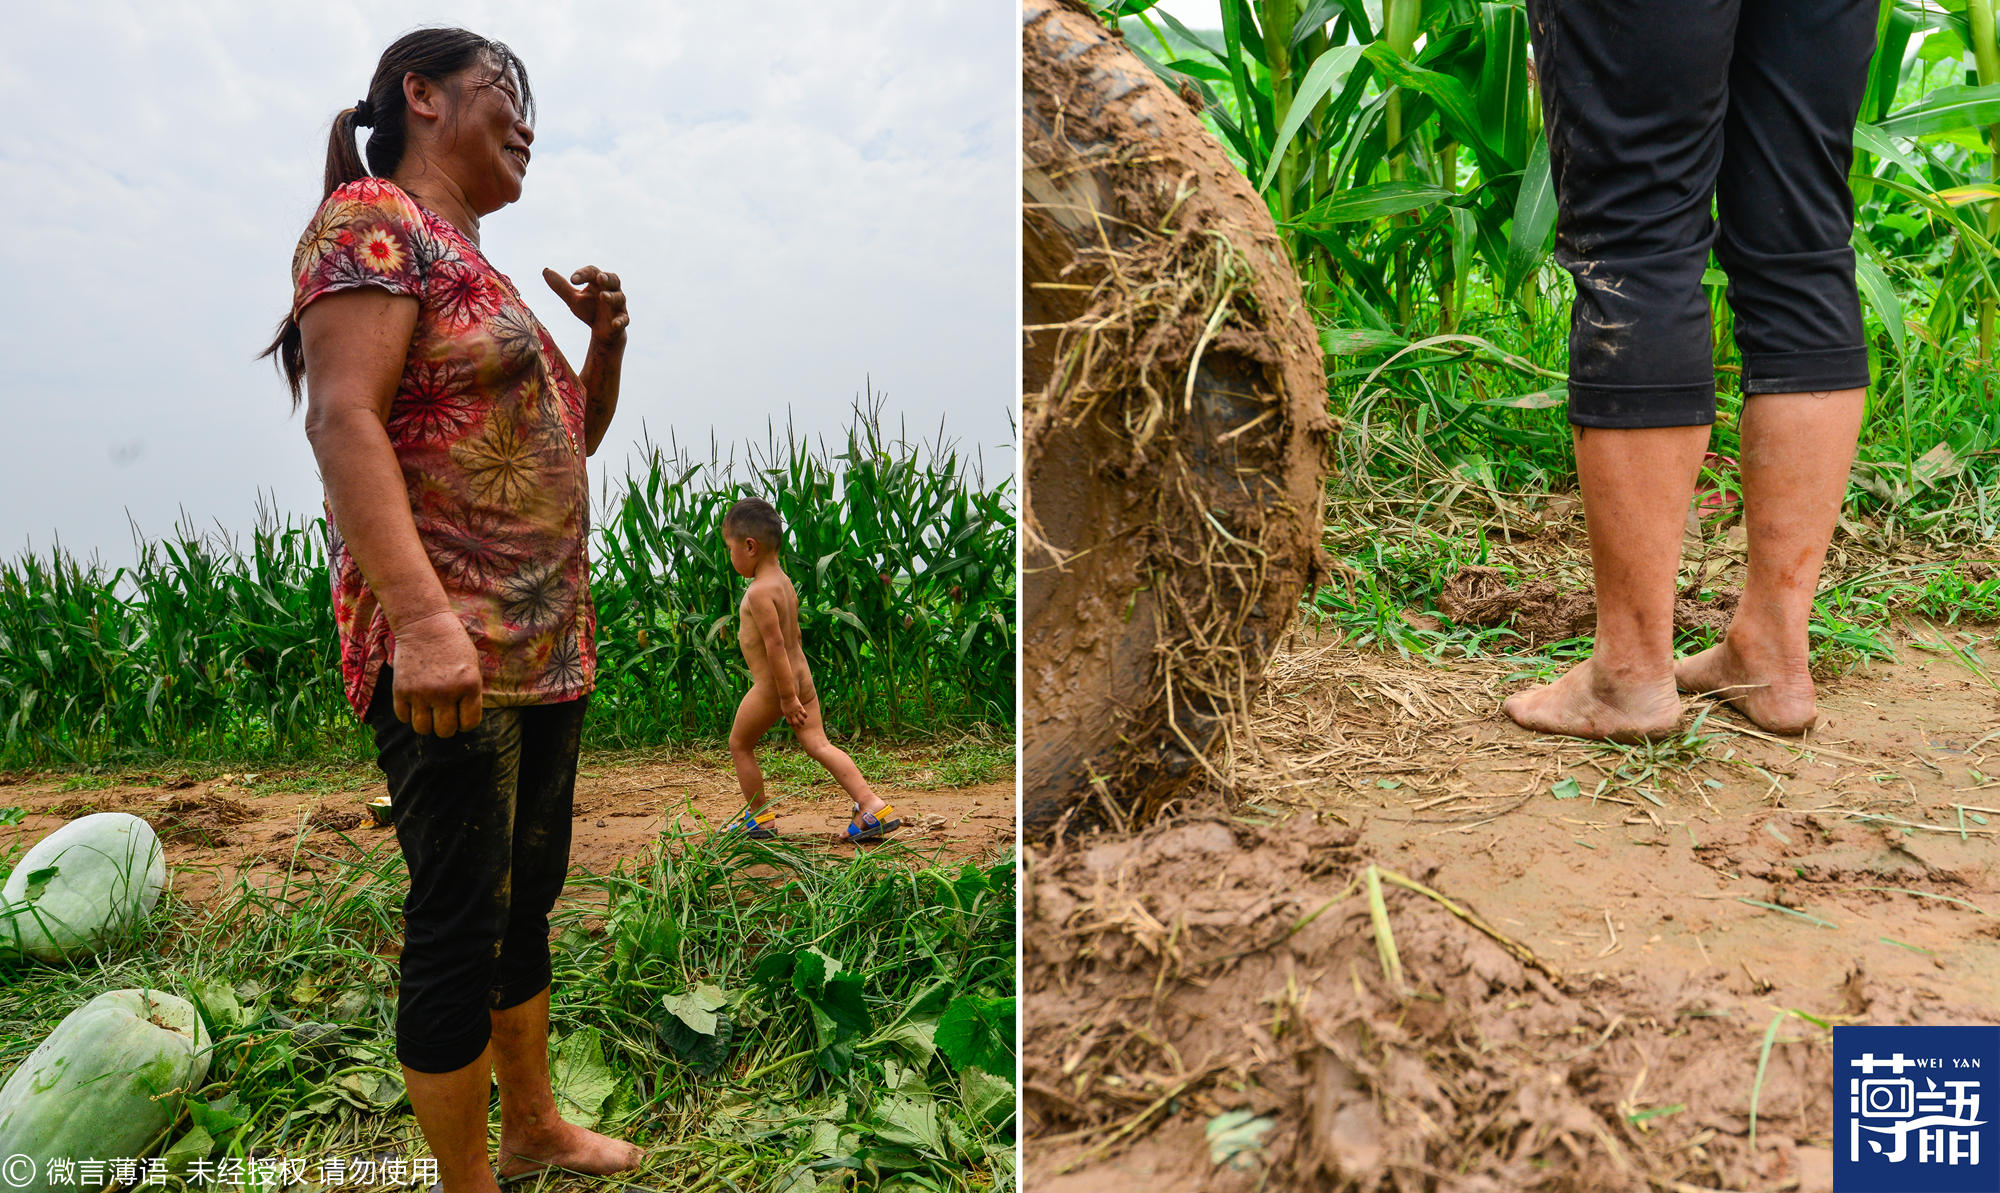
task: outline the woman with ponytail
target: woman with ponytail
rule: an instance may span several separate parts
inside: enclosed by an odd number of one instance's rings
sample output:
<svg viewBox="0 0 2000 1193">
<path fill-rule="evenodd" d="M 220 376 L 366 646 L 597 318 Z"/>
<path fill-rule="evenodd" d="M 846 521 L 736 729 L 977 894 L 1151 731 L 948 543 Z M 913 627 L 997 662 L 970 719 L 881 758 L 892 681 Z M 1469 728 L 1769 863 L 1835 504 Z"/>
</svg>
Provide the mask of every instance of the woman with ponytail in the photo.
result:
<svg viewBox="0 0 2000 1193">
<path fill-rule="evenodd" d="M 637 1165 L 639 1149 L 562 1121 L 551 1094 L 547 1043 L 550 970 L 547 917 L 565 881 L 581 723 L 595 673 L 595 617 L 588 589 L 586 456 L 597 448 L 615 411 L 628 315 L 617 275 L 592 267 L 543 279 L 592 335 L 581 371 L 575 373 L 517 290 L 480 252 L 480 219 L 519 198 L 531 156 L 533 103 L 525 68 L 507 47 L 459 29 L 421 29 L 385 50 L 365 97 L 333 121 L 323 201 L 293 256 L 294 305 L 270 347 L 299 404 L 326 489 L 334 603 L 348 700 L 373 731 L 410 877 L 395 1034 L 410 1101 L 448 1193 L 483 1193 L 498 1186 L 486 1152 L 489 1088 L 497 1078 L 501 1104 L 500 1177 L 550 1168 L 605 1174 Z"/>
</svg>

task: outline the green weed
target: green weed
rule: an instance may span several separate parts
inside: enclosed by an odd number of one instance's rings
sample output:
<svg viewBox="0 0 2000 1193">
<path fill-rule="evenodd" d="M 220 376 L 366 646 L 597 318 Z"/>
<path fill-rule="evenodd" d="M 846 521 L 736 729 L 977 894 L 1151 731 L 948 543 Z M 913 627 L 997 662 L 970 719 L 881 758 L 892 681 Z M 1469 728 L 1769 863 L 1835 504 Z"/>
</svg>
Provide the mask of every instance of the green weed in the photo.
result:
<svg viewBox="0 0 2000 1193">
<path fill-rule="evenodd" d="M 728 1189 L 892 1188 L 973 1191 L 1012 1189 L 1014 858 L 954 866 L 924 862 L 895 845 L 848 856 L 697 835 L 663 838 L 660 852 L 604 875 L 577 875 L 553 918 L 552 1061 L 565 1114 L 651 1148 L 648 1167 L 628 1178 L 645 1187 Z M 74 968 L 28 968 L 0 975 L 0 1064 L 18 1060 L 69 1010 L 104 988 L 147 985 L 197 1001 L 216 1043 L 209 1075 L 161 1147 L 177 1163 L 255 1155 L 307 1160 L 424 1154 L 394 1057 L 392 1027 L 405 869 L 392 846 L 355 856 L 319 852 L 317 836 L 294 840 L 270 886 L 240 882 L 201 911 L 170 897 L 132 949 Z"/>
</svg>

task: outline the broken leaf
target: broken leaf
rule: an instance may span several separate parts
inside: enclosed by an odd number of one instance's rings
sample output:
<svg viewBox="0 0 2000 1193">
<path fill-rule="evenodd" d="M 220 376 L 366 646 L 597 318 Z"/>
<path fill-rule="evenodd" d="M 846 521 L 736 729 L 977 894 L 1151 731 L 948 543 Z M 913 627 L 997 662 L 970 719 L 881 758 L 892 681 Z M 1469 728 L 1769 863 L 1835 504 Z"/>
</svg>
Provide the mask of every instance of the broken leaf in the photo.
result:
<svg viewBox="0 0 2000 1193">
<path fill-rule="evenodd" d="M 966 1068 L 960 1072 L 960 1092 L 963 1105 L 974 1119 L 996 1129 L 1004 1126 L 1015 1114 L 1016 1095 L 1011 1082 L 975 1066 Z"/>
<path fill-rule="evenodd" d="M 600 1034 L 594 1029 L 585 1029 L 565 1035 L 555 1043 L 551 1067 L 552 1086 L 559 1108 L 565 1117 L 585 1127 L 594 1127 L 599 1120 L 604 1103 L 618 1085 L 618 1078 L 604 1062 Z"/>
<path fill-rule="evenodd" d="M 694 990 L 663 996 L 662 1006 L 690 1029 L 702 1035 L 712 1036 L 717 1033 L 717 1012 L 729 1003 L 729 994 L 714 985 L 704 983 L 695 985 Z"/>
</svg>

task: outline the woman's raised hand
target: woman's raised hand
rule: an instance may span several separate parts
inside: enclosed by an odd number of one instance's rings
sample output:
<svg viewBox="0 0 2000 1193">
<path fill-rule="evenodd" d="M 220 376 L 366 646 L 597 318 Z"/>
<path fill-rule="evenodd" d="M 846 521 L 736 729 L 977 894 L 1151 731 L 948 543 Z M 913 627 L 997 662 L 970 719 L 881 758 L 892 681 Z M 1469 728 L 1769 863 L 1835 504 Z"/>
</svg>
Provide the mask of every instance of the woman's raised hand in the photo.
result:
<svg viewBox="0 0 2000 1193">
<path fill-rule="evenodd" d="M 421 734 L 434 734 L 442 739 L 475 728 L 482 718 L 482 675 L 477 652 L 457 615 L 448 609 L 406 623 L 396 630 L 393 666 L 393 698 L 395 715 Z"/>
<path fill-rule="evenodd" d="M 626 299 L 617 275 L 594 266 L 585 266 L 571 274 L 567 280 L 550 268 L 544 268 L 542 275 L 550 288 L 569 308 L 576 317 L 590 326 L 593 343 L 610 348 L 624 347 L 629 319 L 626 309 Z"/>
</svg>

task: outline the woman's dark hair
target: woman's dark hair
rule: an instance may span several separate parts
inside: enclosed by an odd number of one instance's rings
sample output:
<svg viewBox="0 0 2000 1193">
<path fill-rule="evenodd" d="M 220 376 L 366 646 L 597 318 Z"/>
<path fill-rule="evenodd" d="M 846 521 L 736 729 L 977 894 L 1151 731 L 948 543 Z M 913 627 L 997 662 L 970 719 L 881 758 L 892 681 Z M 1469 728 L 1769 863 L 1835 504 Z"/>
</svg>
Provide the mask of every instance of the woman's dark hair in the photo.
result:
<svg viewBox="0 0 2000 1193">
<path fill-rule="evenodd" d="M 408 132 L 407 106 L 402 82 L 411 73 L 439 82 L 489 59 L 498 67 L 495 75 L 481 86 L 511 80 L 517 92 L 520 112 L 532 122 L 535 106 L 525 66 L 508 46 L 459 28 L 422 28 L 403 35 L 383 52 L 365 97 L 354 107 L 343 110 L 333 120 L 326 157 L 322 199 L 344 184 L 366 177 L 388 177 L 399 167 L 405 151 Z M 289 312 L 260 358 L 273 357 L 286 378 L 295 410 L 302 396 L 305 369 L 300 329 Z M 365 165 L 356 144 L 358 127 L 372 127 L 367 143 Z"/>
</svg>

